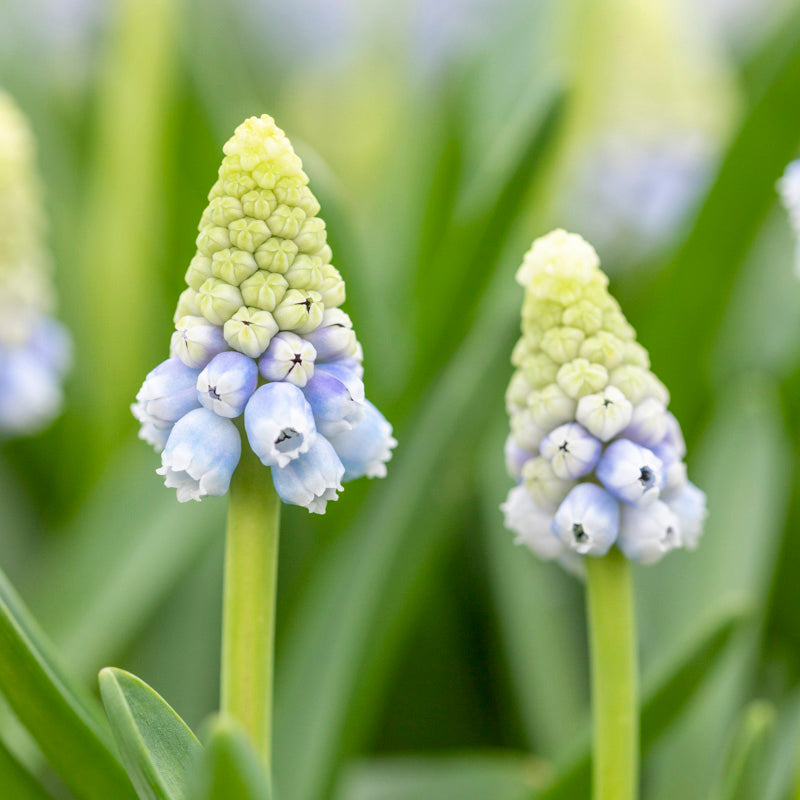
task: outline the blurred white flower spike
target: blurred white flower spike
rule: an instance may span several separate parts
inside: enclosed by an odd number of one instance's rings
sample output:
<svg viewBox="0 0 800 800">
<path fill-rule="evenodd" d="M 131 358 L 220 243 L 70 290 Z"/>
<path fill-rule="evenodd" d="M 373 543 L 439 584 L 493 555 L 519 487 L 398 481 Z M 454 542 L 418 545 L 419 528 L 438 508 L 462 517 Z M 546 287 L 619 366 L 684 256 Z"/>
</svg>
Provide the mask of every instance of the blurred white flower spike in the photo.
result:
<svg viewBox="0 0 800 800">
<path fill-rule="evenodd" d="M 795 272 L 800 278 L 800 158 L 789 164 L 778 182 L 778 189 L 783 203 L 788 213 L 791 226 L 795 235 Z"/>
<path fill-rule="evenodd" d="M 506 395 L 511 431 L 505 448 L 508 471 L 517 482 L 502 507 L 506 526 L 541 559 L 557 560 L 573 572 L 581 566 L 580 557 L 602 557 L 614 546 L 633 561 L 651 565 L 672 549 L 696 547 L 706 513 L 705 495 L 688 481 L 682 460 L 686 450 L 678 423 L 668 410 L 669 392 L 650 370 L 648 356 L 608 289 L 608 282 L 593 248 L 579 236 L 558 229 L 534 242 L 516 276 L 526 291 L 522 309 L 522 335 L 513 352 L 512 362 L 516 368 Z"/>
<path fill-rule="evenodd" d="M 186 273 L 187 288 L 179 298 L 169 358 L 148 375 L 131 409 L 141 424 L 140 437 L 160 450 L 166 485 L 177 489 L 179 501 L 225 494 L 241 455 L 241 435 L 266 468 L 270 466 L 275 489 L 284 502 L 306 507 L 312 513 L 324 513 L 328 500 L 336 500 L 343 482 L 363 475 L 383 477 L 395 443 L 390 425 L 364 396 L 362 353 L 349 316 L 339 308 L 345 298 L 343 278 L 332 264 L 319 204 L 311 192 L 299 157 L 270 116 L 246 119 L 224 147 L 224 158 L 200 222 L 197 249 Z"/>
<path fill-rule="evenodd" d="M 50 276 L 50 259 L 44 245 L 44 219 L 41 197 L 34 164 L 35 148 L 32 134 L 23 115 L 9 96 L 0 89 L 0 438 L 33 433 L 46 426 L 60 411 L 62 404 L 62 380 L 71 360 L 71 341 L 64 327 L 52 317 L 55 305 Z"/>
</svg>

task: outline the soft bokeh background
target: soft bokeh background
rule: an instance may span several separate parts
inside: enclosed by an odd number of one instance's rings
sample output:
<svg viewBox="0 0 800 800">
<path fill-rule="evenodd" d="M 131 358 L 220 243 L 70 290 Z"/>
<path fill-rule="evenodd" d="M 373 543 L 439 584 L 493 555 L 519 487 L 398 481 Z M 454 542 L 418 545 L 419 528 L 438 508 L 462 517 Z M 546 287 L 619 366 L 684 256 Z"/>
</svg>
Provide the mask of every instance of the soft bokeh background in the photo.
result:
<svg viewBox="0 0 800 800">
<path fill-rule="evenodd" d="M 170 0 L 1 0 L 0 81 L 32 119 L 48 204 L 62 317 L 74 334 L 77 350 L 63 417 L 37 438 L 0 444 L 0 561 L 73 670 L 90 685 L 103 664 L 123 665 L 150 683 L 195 727 L 217 706 L 224 500 L 180 507 L 155 474 L 157 458 L 137 436 L 128 408 L 146 372 L 167 355 L 172 313 L 224 142 L 245 116 L 270 112 L 289 135 L 306 164 L 348 292 L 347 306 L 363 343 L 369 395 L 395 425 L 399 444 L 386 481 L 353 483 L 322 519 L 287 507 L 281 536 L 276 765 L 280 800 L 528 799 L 586 746 L 588 702 L 583 594 L 578 582 L 512 545 L 497 508 L 510 484 L 503 467 L 504 391 L 522 296 L 512 275 L 531 239 L 557 225 L 591 238 L 685 428 L 691 478 L 708 492 L 711 515 L 701 549 L 637 571 L 645 700 L 645 795 L 653 800 L 732 797 L 726 780 L 749 771 L 759 799 L 786 798 L 800 746 L 800 494 L 796 471 L 800 440 L 800 285 L 793 271 L 793 238 L 774 183 L 800 146 L 800 19 L 789 0 L 606 0 L 401 0 L 174 2 Z M 33 746 L 4 713 L 1 738 L 27 762 L 38 763 Z"/>
</svg>

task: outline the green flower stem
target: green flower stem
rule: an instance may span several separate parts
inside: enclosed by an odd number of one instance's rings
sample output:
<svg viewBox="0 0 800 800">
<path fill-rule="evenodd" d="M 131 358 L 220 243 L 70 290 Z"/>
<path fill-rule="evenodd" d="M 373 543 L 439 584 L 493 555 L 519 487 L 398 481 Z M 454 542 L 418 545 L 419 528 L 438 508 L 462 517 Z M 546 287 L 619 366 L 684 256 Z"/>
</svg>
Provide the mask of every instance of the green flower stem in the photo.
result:
<svg viewBox="0 0 800 800">
<path fill-rule="evenodd" d="M 280 501 L 273 487 L 270 473 L 246 445 L 231 483 L 229 499 L 224 584 L 221 678 L 221 709 L 241 723 L 269 768 L 271 760 L 271 731 L 275 614 L 279 529 Z"/>
<path fill-rule="evenodd" d="M 615 547 L 603 558 L 586 558 L 587 576 L 587 595 L 591 657 L 593 712 L 593 800 L 635 800 L 638 795 L 639 736 L 637 703 L 638 685 L 635 624 L 631 570 L 628 561 Z"/>
</svg>

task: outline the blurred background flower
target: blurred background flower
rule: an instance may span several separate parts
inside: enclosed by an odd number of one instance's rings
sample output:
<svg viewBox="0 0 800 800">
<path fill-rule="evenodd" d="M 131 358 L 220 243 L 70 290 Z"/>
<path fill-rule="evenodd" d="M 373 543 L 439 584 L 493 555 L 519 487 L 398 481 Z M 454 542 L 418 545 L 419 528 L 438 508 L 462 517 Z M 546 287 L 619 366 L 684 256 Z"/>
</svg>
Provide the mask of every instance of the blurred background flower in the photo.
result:
<svg viewBox="0 0 800 800">
<path fill-rule="evenodd" d="M 654 800 L 713 796 L 725 771 L 740 710 L 756 696 L 776 707 L 778 737 L 766 749 L 758 797 L 784 799 L 800 734 L 800 626 L 796 598 L 800 513 L 796 468 L 800 437 L 800 288 L 793 273 L 795 239 L 774 186 L 800 144 L 800 20 L 788 1 L 754 3 L 730 24 L 736 3 L 701 4 L 668 0 L 452 2 L 315 2 L 127 0 L 65 3 L 6 0 L 0 11 L 0 82 L 28 116 L 37 142 L 62 316 L 75 338 L 75 367 L 65 387 L 65 412 L 47 432 L 0 448 L 0 561 L 76 673 L 93 684 L 98 666 L 113 662 L 137 672 L 194 726 L 216 706 L 223 506 L 213 498 L 180 507 L 161 484 L 127 410 L 144 374 L 166 357 L 174 298 L 179 294 L 220 147 L 239 120 L 269 112 L 289 134 L 315 187 L 364 349 L 367 394 L 395 426 L 399 447 L 386 482 L 357 481 L 321 520 L 292 508 L 285 515 L 280 578 L 275 753 L 279 797 L 287 800 L 447 797 L 526 797 L 579 745 L 588 713 L 581 593 L 574 578 L 514 547 L 497 507 L 509 489 L 502 454 L 507 425 L 503 401 L 520 300 L 513 273 L 532 238 L 560 225 L 594 239 L 626 315 L 650 350 L 653 371 L 668 385 L 687 440 L 687 465 L 714 510 L 695 554 L 676 553 L 648 570 L 638 589 L 646 703 L 662 675 L 678 676 L 675 696 L 693 701 L 654 703 L 645 735 L 647 793 Z M 41 763 L 17 728 L 4 722 L 0 739 L 29 764 Z M 714 669 L 696 686 L 692 671 L 674 672 L 692 653 Z M 730 637 L 728 622 L 746 608 L 749 615 Z"/>
</svg>

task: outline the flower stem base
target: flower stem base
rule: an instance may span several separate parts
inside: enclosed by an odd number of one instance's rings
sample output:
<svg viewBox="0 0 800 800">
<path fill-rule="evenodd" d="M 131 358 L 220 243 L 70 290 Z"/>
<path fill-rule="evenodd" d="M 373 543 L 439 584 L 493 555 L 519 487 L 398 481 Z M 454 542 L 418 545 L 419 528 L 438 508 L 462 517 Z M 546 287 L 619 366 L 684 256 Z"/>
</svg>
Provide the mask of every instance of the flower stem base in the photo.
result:
<svg viewBox="0 0 800 800">
<path fill-rule="evenodd" d="M 270 473 L 248 447 L 244 447 L 230 487 L 226 540 L 221 671 L 221 711 L 233 717 L 242 725 L 269 768 L 271 759 L 271 731 L 275 611 L 279 530 L 280 501 L 273 487 Z"/>
<path fill-rule="evenodd" d="M 638 676 L 632 579 L 629 561 L 614 547 L 605 557 L 586 559 L 588 616 L 591 651 L 593 722 L 593 800 L 635 800 L 638 796 L 639 729 L 637 708 Z"/>
</svg>

